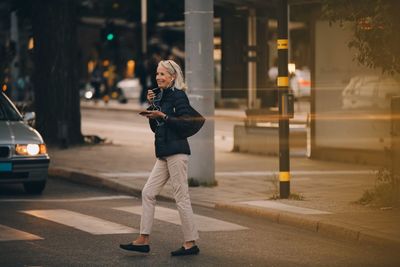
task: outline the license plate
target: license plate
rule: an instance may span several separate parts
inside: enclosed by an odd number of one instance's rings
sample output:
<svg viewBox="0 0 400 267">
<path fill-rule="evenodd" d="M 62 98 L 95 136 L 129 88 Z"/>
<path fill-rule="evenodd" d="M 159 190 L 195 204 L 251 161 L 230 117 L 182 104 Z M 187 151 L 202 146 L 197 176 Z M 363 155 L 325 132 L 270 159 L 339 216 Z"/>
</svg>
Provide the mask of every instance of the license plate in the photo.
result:
<svg viewBox="0 0 400 267">
<path fill-rule="evenodd" d="M 0 163 L 0 172 L 11 172 L 12 170 L 12 164 L 10 163 Z"/>
</svg>

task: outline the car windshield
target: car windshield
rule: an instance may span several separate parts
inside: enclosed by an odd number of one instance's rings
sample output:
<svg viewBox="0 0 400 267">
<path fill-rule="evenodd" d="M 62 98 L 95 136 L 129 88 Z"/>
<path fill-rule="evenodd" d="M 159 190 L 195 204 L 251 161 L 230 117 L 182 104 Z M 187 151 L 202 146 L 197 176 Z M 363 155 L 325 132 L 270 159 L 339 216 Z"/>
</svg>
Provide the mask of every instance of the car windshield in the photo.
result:
<svg viewBox="0 0 400 267">
<path fill-rule="evenodd" d="M 0 94 L 0 121 L 17 121 L 22 120 L 22 117 L 9 100 L 1 93 Z"/>
</svg>

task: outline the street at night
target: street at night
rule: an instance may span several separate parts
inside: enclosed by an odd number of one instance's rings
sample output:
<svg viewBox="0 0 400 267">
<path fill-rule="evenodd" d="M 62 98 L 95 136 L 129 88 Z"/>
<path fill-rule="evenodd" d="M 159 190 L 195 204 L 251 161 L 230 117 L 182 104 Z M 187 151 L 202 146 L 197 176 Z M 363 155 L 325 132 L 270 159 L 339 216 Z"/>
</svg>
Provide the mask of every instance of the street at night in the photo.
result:
<svg viewBox="0 0 400 267">
<path fill-rule="evenodd" d="M 398 33 L 400 0 L 56 0 L 0 0 L 0 267 L 129 266 L 186 266 L 367 267 L 400 266 L 400 38 Z"/>
</svg>

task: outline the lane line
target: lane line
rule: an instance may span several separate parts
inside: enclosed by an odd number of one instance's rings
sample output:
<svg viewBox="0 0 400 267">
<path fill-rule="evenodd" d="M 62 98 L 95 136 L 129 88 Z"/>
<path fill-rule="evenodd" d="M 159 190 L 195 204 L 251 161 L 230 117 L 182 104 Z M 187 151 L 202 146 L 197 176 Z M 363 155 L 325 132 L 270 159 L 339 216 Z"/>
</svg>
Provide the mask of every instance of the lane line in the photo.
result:
<svg viewBox="0 0 400 267">
<path fill-rule="evenodd" d="M 322 211 L 314 209 L 305 208 L 294 206 L 289 205 L 281 203 L 275 201 L 261 200 L 257 201 L 256 199 L 256 201 L 252 201 L 238 202 L 238 203 L 247 205 L 273 209 L 291 212 L 294 213 L 309 215 L 324 214 L 332 214 L 332 213 L 324 211 Z"/>
<path fill-rule="evenodd" d="M 39 236 L 26 232 L 9 227 L 4 225 L 0 225 L 0 241 L 10 241 L 29 240 L 43 240 L 43 238 Z"/>
<path fill-rule="evenodd" d="M 57 199 L 49 198 L 45 199 L 27 198 L 18 198 L 4 199 L 0 199 L 0 202 L 64 202 L 75 202 L 96 201 L 108 200 L 129 199 L 138 199 L 135 197 L 120 195 L 118 196 L 111 196 L 91 197 L 83 198 Z"/>
<path fill-rule="evenodd" d="M 194 220 L 199 231 L 207 232 L 222 231 L 232 231 L 245 230 L 249 228 L 240 225 L 220 220 L 213 218 L 200 215 L 194 214 Z M 179 214 L 177 210 L 161 207 L 156 207 L 155 214 L 155 219 L 174 224 L 181 225 Z M 131 213 L 138 215 L 141 215 L 141 206 L 129 206 L 127 207 L 118 207 L 114 209 Z"/>
<path fill-rule="evenodd" d="M 67 210 L 59 209 L 55 209 L 53 210 L 31 210 L 19 211 L 26 214 L 27 214 L 64 225 L 86 232 L 96 235 L 117 234 L 138 233 L 138 229 L 131 228 L 123 225 L 108 221 L 95 217 Z"/>
</svg>

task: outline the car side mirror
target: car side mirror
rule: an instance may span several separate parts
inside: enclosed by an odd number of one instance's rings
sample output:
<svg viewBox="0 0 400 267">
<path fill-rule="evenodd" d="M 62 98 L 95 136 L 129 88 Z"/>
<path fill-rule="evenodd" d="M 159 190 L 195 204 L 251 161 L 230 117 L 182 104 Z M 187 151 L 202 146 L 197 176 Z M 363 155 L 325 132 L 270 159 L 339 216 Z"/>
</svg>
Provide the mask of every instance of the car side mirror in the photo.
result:
<svg viewBox="0 0 400 267">
<path fill-rule="evenodd" d="M 36 117 L 35 112 L 28 112 L 23 115 L 23 121 L 29 125 L 33 127 L 34 125 L 35 119 Z"/>
</svg>

